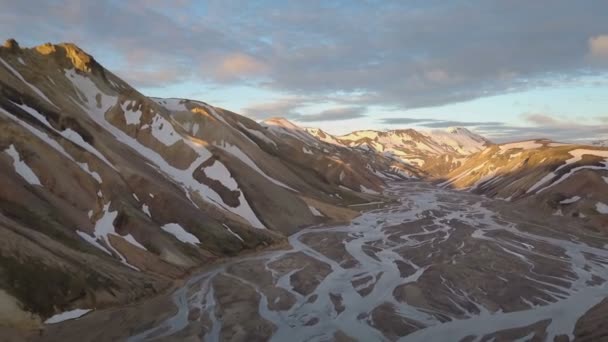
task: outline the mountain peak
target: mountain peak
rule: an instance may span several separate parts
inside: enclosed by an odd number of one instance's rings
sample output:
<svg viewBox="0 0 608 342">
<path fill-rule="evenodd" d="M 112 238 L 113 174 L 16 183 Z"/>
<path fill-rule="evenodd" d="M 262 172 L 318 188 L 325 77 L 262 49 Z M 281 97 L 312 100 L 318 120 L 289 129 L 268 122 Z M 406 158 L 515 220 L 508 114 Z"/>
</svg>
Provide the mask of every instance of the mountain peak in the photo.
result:
<svg viewBox="0 0 608 342">
<path fill-rule="evenodd" d="M 454 134 L 463 133 L 471 133 L 471 131 L 466 128 L 462 127 L 454 126 L 455 127 L 450 127 L 446 128 L 446 132 Z"/>
<path fill-rule="evenodd" d="M 45 43 L 34 48 L 39 54 L 48 55 L 56 53 L 62 49 L 65 55 L 71 62 L 75 69 L 84 72 L 91 72 L 95 68 L 100 67 L 93 57 L 75 44 L 71 43 L 64 43 L 57 44 Z"/>
<path fill-rule="evenodd" d="M 9 39 L 8 39 L 4 42 L 3 47 L 7 48 L 11 50 L 19 49 L 20 48 L 18 43 L 15 39 L 11 38 Z"/>
<path fill-rule="evenodd" d="M 299 128 L 299 127 L 287 119 L 283 117 L 273 117 L 263 121 L 264 124 L 269 125 L 275 126 L 279 126 L 290 129 L 295 129 Z"/>
</svg>

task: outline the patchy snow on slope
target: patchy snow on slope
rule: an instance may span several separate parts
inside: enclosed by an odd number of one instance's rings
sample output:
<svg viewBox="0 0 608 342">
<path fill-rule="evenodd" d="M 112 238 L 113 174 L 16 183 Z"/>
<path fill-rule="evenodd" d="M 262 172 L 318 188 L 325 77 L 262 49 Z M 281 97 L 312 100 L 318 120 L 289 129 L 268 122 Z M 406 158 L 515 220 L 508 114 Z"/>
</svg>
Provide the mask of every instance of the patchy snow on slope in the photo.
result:
<svg viewBox="0 0 608 342">
<path fill-rule="evenodd" d="M 486 141 L 480 136 L 471 132 L 467 129 L 458 127 L 451 127 L 444 130 L 433 130 L 429 132 L 420 132 L 439 144 L 448 146 L 461 154 L 470 154 L 482 151 L 485 147 Z"/>
<path fill-rule="evenodd" d="M 314 207 L 310 205 L 308 205 L 308 207 L 311 212 L 314 216 L 323 217 L 325 216 L 319 211 L 319 210 Z"/>
<path fill-rule="evenodd" d="M 562 204 L 571 204 L 576 202 L 580 200 L 582 198 L 579 196 L 573 196 L 573 197 L 566 199 L 563 200 L 558 203 Z"/>
<path fill-rule="evenodd" d="M 596 209 L 598 213 L 603 214 L 608 214 L 608 205 L 604 203 L 600 202 L 599 202 L 597 203 L 596 204 Z"/>
<path fill-rule="evenodd" d="M 101 160 L 110 167 L 116 170 L 113 164 L 108 161 L 97 149 L 84 140 L 80 134 L 70 128 L 60 131 L 54 128 L 48 121 L 45 116 L 36 110 L 24 104 L 12 103 L 17 106 L 35 118 L 42 123 L 47 127 L 53 131 L 56 132 L 68 140 L 86 150 L 94 155 Z"/>
<path fill-rule="evenodd" d="M 478 179 L 469 189 L 469 191 L 471 191 L 475 190 L 482 185 L 488 185 L 492 183 L 497 181 L 496 176 L 498 170 L 493 170 Z"/>
<path fill-rule="evenodd" d="M 264 121 L 260 124 L 267 128 L 269 132 L 271 132 L 276 135 L 287 135 L 311 145 L 318 145 L 318 140 L 306 130 L 302 128 L 297 126 L 289 121 L 283 118 L 273 118 Z"/>
<path fill-rule="evenodd" d="M 182 99 L 170 98 L 150 98 L 154 101 L 168 110 L 177 112 L 182 111 L 188 111 L 188 110 L 185 105 L 186 101 Z"/>
<path fill-rule="evenodd" d="M 600 150 L 577 149 L 568 152 L 573 157 L 567 160 L 566 160 L 564 164 L 559 166 L 554 172 L 551 172 L 544 177 L 529 189 L 526 191 L 529 193 L 535 190 L 557 176 L 557 171 L 558 171 L 574 163 L 581 161 L 584 155 L 591 155 L 599 157 L 606 158 L 606 160 L 602 162 L 602 166 L 590 166 L 592 165 L 575 167 L 555 181 L 535 192 L 539 193 L 564 181 L 574 174 L 581 170 L 608 170 L 608 151 Z"/>
<path fill-rule="evenodd" d="M 149 209 L 148 205 L 144 204 L 142 206 L 142 211 L 147 215 L 150 217 L 151 217 L 151 213 Z"/>
<path fill-rule="evenodd" d="M 75 309 L 73 310 L 72 310 L 61 313 L 54 315 L 46 320 L 44 323 L 47 324 L 54 324 L 74 319 L 81 317 L 91 311 L 93 310 L 89 309 Z"/>
<path fill-rule="evenodd" d="M 556 171 L 557 171 L 571 164 L 578 162 L 582 160 L 584 155 L 589 155 L 606 158 L 608 159 L 608 151 L 604 150 L 598 150 L 580 149 L 577 149 L 567 152 L 573 157 L 565 161 L 565 164 L 560 166 Z"/>
<path fill-rule="evenodd" d="M 500 152 L 500 154 L 512 149 L 520 149 L 527 150 L 539 148 L 543 146 L 543 144 L 539 143 L 534 140 L 529 140 L 531 141 L 526 141 L 510 143 L 501 145 L 499 146 Z"/>
<path fill-rule="evenodd" d="M 454 183 L 459 180 L 480 169 L 488 163 L 488 161 L 484 161 L 483 163 L 474 168 L 468 170 L 458 175 L 439 184 L 437 185 L 440 187 L 445 187 Z"/>
<path fill-rule="evenodd" d="M 0 113 L 6 114 L 8 118 L 9 118 L 41 140 L 65 157 L 77 164 L 83 171 L 89 174 L 96 180 L 99 182 L 99 174 L 91 172 L 87 164 L 78 162 L 56 141 L 50 137 L 45 133 L 32 126 L 24 121 L 19 120 L 16 116 L 14 116 L 8 112 L 1 108 L 0 109 Z"/>
<path fill-rule="evenodd" d="M 602 177 L 604 181 L 608 184 L 608 177 Z"/>
<path fill-rule="evenodd" d="M 304 146 L 302 148 L 303 153 L 311 155 L 313 155 L 313 152 L 309 149 Z"/>
<path fill-rule="evenodd" d="M 376 195 L 380 194 L 378 192 L 372 189 L 367 188 L 363 185 L 360 185 L 361 192 L 363 193 Z"/>
<path fill-rule="evenodd" d="M 147 159 L 162 172 L 182 187 L 186 196 L 194 206 L 199 207 L 192 198 L 191 192 L 197 193 L 201 199 L 222 209 L 233 213 L 243 218 L 256 228 L 264 229 L 265 227 L 257 217 L 249 205 L 241 192 L 239 199 L 240 205 L 236 208 L 226 205 L 218 194 L 207 186 L 193 179 L 193 172 L 212 155 L 204 146 L 195 140 L 187 139 L 182 140 L 200 156 L 186 169 L 179 169 L 171 165 L 158 153 L 111 124 L 105 118 L 105 112 L 116 104 L 117 97 L 103 94 L 91 80 L 76 73 L 72 70 L 68 70 L 65 75 L 73 84 L 75 88 L 80 90 L 90 100 L 86 103 L 96 103 L 92 100 L 99 95 L 101 104 L 99 108 L 93 105 L 89 107 L 79 104 L 84 112 L 93 120 L 101 126 L 122 143 L 130 147 L 135 152 Z"/>
<path fill-rule="evenodd" d="M 104 205 L 102 217 L 97 220 L 95 224 L 94 232 L 92 237 L 85 233 L 77 230 L 77 234 L 86 241 L 90 243 L 94 246 L 109 254 L 112 254 L 104 247 L 98 243 L 99 240 L 103 241 L 108 248 L 118 257 L 123 264 L 131 268 L 139 271 L 138 268 L 128 263 L 127 259 L 114 248 L 110 242 L 109 237 L 111 235 L 117 236 L 122 238 L 126 241 L 138 248 L 145 249 L 145 247 L 138 242 L 129 234 L 122 236 L 116 233 L 115 228 L 113 223 L 118 215 L 118 211 L 110 211 L 110 202 Z"/>
<path fill-rule="evenodd" d="M 227 188 L 233 191 L 235 190 L 239 190 L 239 185 L 231 175 L 229 170 L 219 160 L 215 160 L 212 165 L 204 168 L 203 170 L 206 176 L 211 179 L 219 181 L 223 185 Z"/>
<path fill-rule="evenodd" d="M 18 174 L 31 185 L 38 185 L 42 186 L 41 182 L 34 172 L 21 158 L 18 152 L 12 143 L 4 152 L 10 156 L 13 160 L 13 166 L 16 173 Z"/>
<path fill-rule="evenodd" d="M 161 227 L 162 230 L 174 236 L 178 240 L 184 243 L 187 243 L 195 245 L 200 244 L 200 240 L 195 236 L 187 231 L 180 225 L 176 223 L 169 223 L 162 226 Z"/>
<path fill-rule="evenodd" d="M 122 106 L 121 107 L 125 117 L 126 124 L 129 125 L 139 125 L 142 114 L 141 109 L 136 110 L 138 111 L 128 110 L 127 107 L 128 107 L 130 103 L 134 106 L 135 106 L 135 101 L 128 101 L 120 105 Z"/>
<path fill-rule="evenodd" d="M 344 135 L 337 137 L 341 140 L 356 141 L 364 138 L 373 139 L 377 138 L 378 136 L 381 132 L 372 130 L 364 130 L 360 131 L 357 131 Z"/>
<path fill-rule="evenodd" d="M 134 246 L 147 251 L 147 249 L 140 243 L 129 233 L 129 234 L 122 236 L 122 238 Z"/>
<path fill-rule="evenodd" d="M 235 145 L 232 145 L 224 141 L 219 144 L 214 145 L 220 148 L 234 156 L 240 160 L 248 166 L 273 183 L 280 186 L 292 191 L 297 192 L 298 191 L 279 181 L 269 176 L 256 165 L 254 161 L 249 158 L 244 152 Z"/>
<path fill-rule="evenodd" d="M 100 184 L 103 182 L 101 176 L 96 172 L 91 170 L 88 163 L 84 162 L 85 163 L 77 162 L 75 163 L 78 164 L 82 170 L 90 174 L 92 178 L 93 178 Z"/>
<path fill-rule="evenodd" d="M 277 147 L 276 143 L 271 139 L 267 137 L 264 133 L 254 129 L 251 129 L 247 127 L 240 122 L 238 122 L 238 125 L 249 133 L 253 135 L 263 141 L 276 147 Z"/>
<path fill-rule="evenodd" d="M 0 57 L 0 62 L 10 70 L 13 74 L 30 88 L 35 93 L 40 97 L 45 100 L 56 108 L 58 108 L 45 94 L 33 85 L 28 82 L 24 79 L 20 73 L 13 68 L 1 58 Z"/>
<path fill-rule="evenodd" d="M 151 125 L 151 132 L 154 137 L 159 141 L 165 145 L 170 146 L 183 139 L 175 130 L 173 126 L 170 122 L 160 115 L 157 114 L 153 117 Z"/>
<path fill-rule="evenodd" d="M 305 128 L 306 131 L 313 136 L 322 141 L 333 145 L 342 146 L 346 146 L 337 140 L 337 138 L 332 135 L 325 132 L 318 128 Z"/>
<path fill-rule="evenodd" d="M 244 242 L 243 238 L 239 235 L 230 229 L 230 227 L 225 224 L 221 224 L 227 229 L 227 231 L 230 233 L 242 242 Z"/>
</svg>

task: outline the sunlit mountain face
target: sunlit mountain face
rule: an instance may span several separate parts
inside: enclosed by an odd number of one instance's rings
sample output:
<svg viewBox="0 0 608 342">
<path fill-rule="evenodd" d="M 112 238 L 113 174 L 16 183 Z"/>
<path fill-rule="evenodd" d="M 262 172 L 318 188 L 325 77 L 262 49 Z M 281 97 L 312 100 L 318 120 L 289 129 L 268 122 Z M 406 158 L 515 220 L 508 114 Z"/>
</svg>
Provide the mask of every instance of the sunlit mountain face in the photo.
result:
<svg viewBox="0 0 608 342">
<path fill-rule="evenodd" d="M 608 334 L 604 319 L 608 311 L 608 133 L 605 101 L 608 52 L 607 3 L 559 1 L 509 4 L 497 1 L 320 3 L 246 2 L 161 2 L 39 3 L 24 1 L 2 4 L 0 26 L 9 38 L 0 50 L 0 341 L 23 341 L 603 341 Z"/>
</svg>

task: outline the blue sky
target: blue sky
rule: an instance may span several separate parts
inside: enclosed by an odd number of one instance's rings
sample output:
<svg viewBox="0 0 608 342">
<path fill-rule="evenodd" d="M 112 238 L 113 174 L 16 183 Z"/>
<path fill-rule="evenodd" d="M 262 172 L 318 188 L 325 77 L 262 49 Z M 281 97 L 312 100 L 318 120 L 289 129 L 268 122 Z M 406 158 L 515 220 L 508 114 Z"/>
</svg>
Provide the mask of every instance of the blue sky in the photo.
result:
<svg viewBox="0 0 608 342">
<path fill-rule="evenodd" d="M 608 9 L 607 1 L 536 0 L 388 1 L 270 1 L 224 1 L 156 0 L 105 1 L 78 0 L 19 1 L 0 0 L 0 29 L 8 37 L 16 38 L 24 47 L 49 42 L 74 42 L 94 56 L 98 61 L 147 95 L 198 99 L 258 119 L 281 115 L 302 125 L 319 127 L 336 134 L 361 129 L 391 129 L 408 127 L 433 129 L 456 125 L 468 127 L 498 141 L 537 137 L 568 141 L 608 138 L 608 21 L 604 19 Z"/>
</svg>

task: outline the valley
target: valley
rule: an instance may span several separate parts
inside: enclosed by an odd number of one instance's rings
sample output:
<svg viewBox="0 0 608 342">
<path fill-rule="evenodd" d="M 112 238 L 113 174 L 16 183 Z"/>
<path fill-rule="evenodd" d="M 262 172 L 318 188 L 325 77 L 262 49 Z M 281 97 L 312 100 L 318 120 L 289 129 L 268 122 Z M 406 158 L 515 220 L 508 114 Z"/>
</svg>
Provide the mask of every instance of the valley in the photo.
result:
<svg viewBox="0 0 608 342">
<path fill-rule="evenodd" d="M 168 303 L 161 308 L 143 304 L 138 310 L 158 310 L 141 321 L 123 320 L 132 316 L 116 309 L 111 315 L 121 317 L 121 321 L 110 319 L 102 312 L 96 312 L 74 321 L 52 326 L 45 331 L 42 340 L 70 339 L 85 334 L 96 324 L 109 324 L 111 329 L 91 332 L 90 339 L 166 340 L 243 341 L 325 340 L 410 341 L 447 340 L 453 341 L 490 340 L 501 341 L 571 339 L 590 342 L 608 334 L 596 309 L 605 307 L 606 282 L 608 278 L 608 238 L 582 229 L 576 220 L 542 216 L 532 210 L 499 200 L 491 200 L 477 195 L 441 189 L 424 182 L 408 181 L 390 184 L 385 194 L 399 202 L 367 211 L 348 224 L 305 228 L 289 237 L 290 247 L 229 260 L 192 277 L 164 301 Z"/>
</svg>

